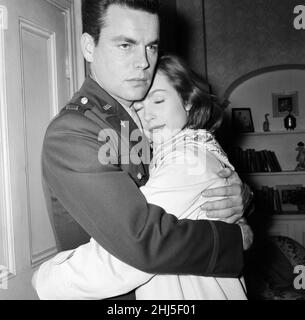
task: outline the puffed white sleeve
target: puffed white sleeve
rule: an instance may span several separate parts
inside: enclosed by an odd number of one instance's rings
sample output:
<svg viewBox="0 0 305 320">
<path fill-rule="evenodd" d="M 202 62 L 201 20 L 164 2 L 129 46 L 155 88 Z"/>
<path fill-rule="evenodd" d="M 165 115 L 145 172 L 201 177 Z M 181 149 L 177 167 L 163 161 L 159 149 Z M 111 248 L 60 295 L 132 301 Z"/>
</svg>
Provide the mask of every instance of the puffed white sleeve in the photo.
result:
<svg viewBox="0 0 305 320">
<path fill-rule="evenodd" d="M 125 294 L 145 283 L 154 276 L 153 275 L 140 271 L 117 259 L 100 246 L 93 238 L 90 242 L 75 249 L 61 252 L 51 259 L 43 263 L 37 271 L 36 286 L 36 290 L 38 295 L 41 300 L 97 300 L 104 299 Z"/>
</svg>

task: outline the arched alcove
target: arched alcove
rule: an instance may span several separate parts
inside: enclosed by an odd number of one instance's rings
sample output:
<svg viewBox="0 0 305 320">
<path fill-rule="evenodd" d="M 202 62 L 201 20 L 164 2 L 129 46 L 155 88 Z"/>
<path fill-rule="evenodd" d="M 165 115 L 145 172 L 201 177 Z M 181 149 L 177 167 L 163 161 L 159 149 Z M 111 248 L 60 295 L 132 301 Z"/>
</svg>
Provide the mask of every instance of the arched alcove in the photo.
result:
<svg viewBox="0 0 305 320">
<path fill-rule="evenodd" d="M 276 131 L 285 130 L 283 123 L 283 117 L 275 117 L 273 114 L 273 105 L 272 94 L 283 94 L 291 92 L 297 92 L 298 98 L 297 102 L 299 111 L 297 117 L 297 129 L 305 130 L 305 126 L 305 65 L 282 65 L 279 66 L 261 69 L 245 75 L 234 82 L 226 91 L 225 98 L 229 103 L 226 113 L 226 119 L 230 119 L 232 108 L 242 108 L 246 107 L 251 109 L 255 132 L 259 132 L 263 131 L 263 127 L 264 115 L 269 113 L 270 131 Z"/>
</svg>

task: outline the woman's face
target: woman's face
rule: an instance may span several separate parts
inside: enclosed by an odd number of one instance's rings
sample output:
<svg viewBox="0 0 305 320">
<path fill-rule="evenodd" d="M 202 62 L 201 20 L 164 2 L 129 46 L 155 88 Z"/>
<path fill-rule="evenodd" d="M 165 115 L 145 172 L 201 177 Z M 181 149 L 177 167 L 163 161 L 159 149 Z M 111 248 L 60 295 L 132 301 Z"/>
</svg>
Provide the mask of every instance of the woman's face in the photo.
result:
<svg viewBox="0 0 305 320">
<path fill-rule="evenodd" d="M 166 141 L 178 133 L 183 128 L 187 121 L 187 115 L 181 97 L 165 75 L 160 72 L 157 72 L 151 88 L 146 97 L 139 105 L 142 107 L 138 112 L 145 130 L 149 132 L 150 137 L 153 142 L 158 144 L 162 142 Z"/>
</svg>

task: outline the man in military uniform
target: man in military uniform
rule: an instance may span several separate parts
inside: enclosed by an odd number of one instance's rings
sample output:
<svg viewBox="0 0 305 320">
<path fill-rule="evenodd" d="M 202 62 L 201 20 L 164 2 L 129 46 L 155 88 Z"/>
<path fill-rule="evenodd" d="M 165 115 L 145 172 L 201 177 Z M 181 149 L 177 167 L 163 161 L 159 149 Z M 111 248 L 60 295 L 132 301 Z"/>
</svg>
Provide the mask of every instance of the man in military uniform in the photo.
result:
<svg viewBox="0 0 305 320">
<path fill-rule="evenodd" d="M 239 276 L 243 267 L 243 247 L 247 246 L 243 240 L 249 231 L 246 227 L 234 223 L 241 218 L 249 192 L 242 184 L 236 173 L 221 173 L 233 182 L 231 186 L 209 191 L 211 197 L 227 195 L 226 200 L 208 203 L 203 210 L 208 210 L 211 217 L 219 217 L 229 222 L 180 220 L 158 206 L 148 204 L 138 188 L 148 181 L 148 164 L 149 144 L 141 133 L 141 150 L 136 149 L 139 141 L 132 141 L 130 136 L 140 125 L 132 102 L 143 99 L 151 84 L 158 54 L 159 30 L 159 20 L 156 1 L 152 0 L 93 0 L 85 0 L 82 7 L 84 31 L 81 41 L 84 57 L 90 65 L 90 76 L 68 104 L 49 126 L 45 136 L 42 155 L 42 171 L 47 203 L 56 237 L 59 250 L 72 249 L 86 243 L 92 237 L 111 254 L 128 264 L 140 270 L 151 273 L 186 274 L 209 276 Z M 138 161 L 131 161 L 132 154 L 138 155 Z"/>
</svg>

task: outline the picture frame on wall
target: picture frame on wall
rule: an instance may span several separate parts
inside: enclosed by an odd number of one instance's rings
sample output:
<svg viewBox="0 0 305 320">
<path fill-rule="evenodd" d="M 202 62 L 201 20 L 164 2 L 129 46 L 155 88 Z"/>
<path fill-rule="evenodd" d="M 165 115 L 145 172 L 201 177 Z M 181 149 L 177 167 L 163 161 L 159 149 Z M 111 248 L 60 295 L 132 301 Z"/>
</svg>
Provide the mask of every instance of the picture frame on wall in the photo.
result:
<svg viewBox="0 0 305 320">
<path fill-rule="evenodd" d="M 297 212 L 298 208 L 297 204 L 294 203 L 295 195 L 302 187 L 301 183 L 296 185 L 277 185 L 276 188 L 279 192 L 280 200 L 283 213 L 284 212 Z"/>
<path fill-rule="evenodd" d="M 254 132 L 254 128 L 252 116 L 251 112 L 251 108 L 232 108 L 232 127 L 235 132 L 243 133 L 247 133 Z"/>
<path fill-rule="evenodd" d="M 273 109 L 273 117 L 283 117 L 287 115 L 290 111 L 294 116 L 299 116 L 298 103 L 298 94 L 297 90 L 292 92 L 280 93 L 273 93 L 272 95 Z"/>
</svg>

